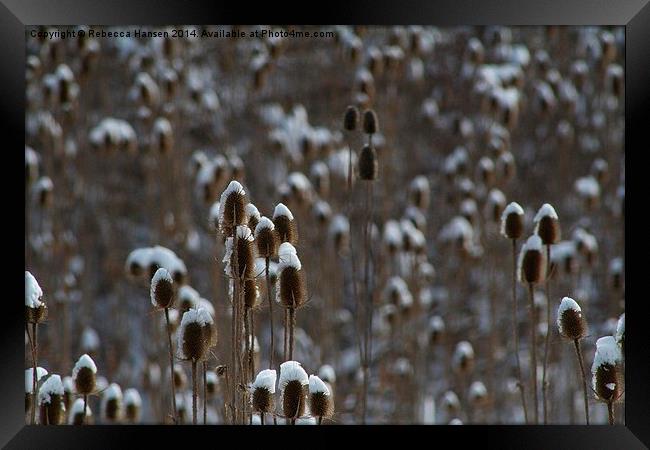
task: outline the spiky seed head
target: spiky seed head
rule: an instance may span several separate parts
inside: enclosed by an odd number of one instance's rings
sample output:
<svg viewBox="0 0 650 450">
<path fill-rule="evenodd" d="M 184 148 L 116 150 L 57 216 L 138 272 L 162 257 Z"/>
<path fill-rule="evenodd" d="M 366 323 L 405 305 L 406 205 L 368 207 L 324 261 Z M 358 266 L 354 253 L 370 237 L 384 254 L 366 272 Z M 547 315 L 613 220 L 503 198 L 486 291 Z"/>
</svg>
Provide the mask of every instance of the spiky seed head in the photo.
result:
<svg viewBox="0 0 650 450">
<path fill-rule="evenodd" d="M 613 336 L 607 336 L 599 339 L 596 344 L 597 347 L 592 367 L 592 386 L 596 395 L 598 400 L 607 403 L 612 403 L 617 401 L 621 396 L 623 392 L 622 359 L 621 351 Z"/>
<path fill-rule="evenodd" d="M 363 129 L 364 133 L 369 134 L 376 134 L 379 130 L 379 125 L 377 116 L 374 110 L 370 109 L 364 111 L 363 120 Z"/>
<path fill-rule="evenodd" d="M 178 355 L 180 359 L 191 361 L 202 361 L 206 357 L 213 338 L 213 320 L 209 313 L 206 309 L 200 307 L 196 309 L 193 308 L 184 313 L 181 322 L 178 338 Z"/>
<path fill-rule="evenodd" d="M 47 309 L 46 305 L 42 300 L 43 296 L 43 292 L 36 279 L 29 271 L 25 271 L 25 318 L 28 323 L 41 323 L 47 318 Z"/>
<path fill-rule="evenodd" d="M 172 307 L 175 299 L 173 284 L 173 279 L 170 273 L 164 268 L 158 268 L 152 278 L 151 283 L 150 296 L 153 306 L 159 309 L 163 309 Z"/>
<path fill-rule="evenodd" d="M 359 120 L 359 116 L 360 114 L 358 108 L 351 105 L 347 107 L 344 116 L 344 129 L 349 131 L 353 131 L 357 128 Z"/>
<path fill-rule="evenodd" d="M 376 179 L 378 175 L 378 160 L 376 151 L 373 146 L 366 144 L 363 148 L 359 157 L 358 166 L 359 179 L 371 181 Z"/>
<path fill-rule="evenodd" d="M 281 269 L 278 280 L 278 294 L 281 304 L 287 308 L 300 308 L 306 301 L 306 292 L 304 276 L 303 272 L 299 269 L 293 266 L 288 266 Z"/>
<path fill-rule="evenodd" d="M 536 235 L 532 235 L 522 247 L 519 257 L 519 277 L 521 282 L 527 284 L 537 284 L 542 282 L 546 274 L 546 260 L 544 252 L 542 250 L 542 240 Z"/>
<path fill-rule="evenodd" d="M 101 409 L 104 418 L 107 422 L 112 423 L 119 422 L 122 418 L 123 401 L 122 400 L 122 392 L 120 386 L 115 383 L 111 383 L 107 389 L 103 393 Z"/>
<path fill-rule="evenodd" d="M 580 307 L 575 300 L 565 296 L 562 300 L 558 310 L 557 324 L 560 335 L 571 340 L 579 340 L 586 336 L 587 332 L 587 324 Z"/>
<path fill-rule="evenodd" d="M 79 358 L 72 371 L 72 378 L 74 382 L 77 393 L 87 395 L 92 393 L 95 391 L 96 383 L 96 376 L 97 368 L 94 362 L 89 355 L 85 354 Z"/>
<path fill-rule="evenodd" d="M 125 414 L 126 421 L 129 423 L 137 423 L 140 421 L 141 413 L 141 409 L 142 403 L 141 398 L 137 390 L 132 388 L 126 390 L 124 394 Z"/>
<path fill-rule="evenodd" d="M 265 258 L 271 258 L 277 255 L 278 247 L 278 236 L 275 230 L 275 226 L 271 220 L 266 217 L 261 217 L 255 229 L 255 240 L 257 247 L 258 256 Z"/>
<path fill-rule="evenodd" d="M 251 309 L 255 308 L 257 306 L 259 298 L 259 289 L 257 285 L 256 279 L 253 278 L 245 280 L 244 285 L 243 294 L 245 307 Z"/>
<path fill-rule="evenodd" d="M 501 234 L 508 239 L 518 239 L 522 237 L 524 230 L 524 209 L 517 203 L 512 201 L 504 210 L 501 219 Z"/>
<path fill-rule="evenodd" d="M 248 220 L 246 213 L 247 196 L 243 187 L 238 181 L 232 180 L 221 196 L 219 205 L 220 205 L 219 217 L 220 229 L 225 236 L 231 236 L 233 230 L 236 226 L 246 224 Z"/>
<path fill-rule="evenodd" d="M 553 245 L 560 241 L 560 227 L 557 214 L 554 209 L 550 204 L 546 203 L 539 210 L 535 217 L 535 233 L 541 238 L 543 245 Z"/>
<path fill-rule="evenodd" d="M 281 203 L 276 206 L 273 216 L 273 221 L 280 243 L 288 242 L 294 245 L 298 244 L 298 231 L 292 214 L 284 204 Z"/>
<path fill-rule="evenodd" d="M 282 400 L 283 414 L 286 418 L 298 418 L 304 415 L 306 399 L 307 387 L 298 380 L 291 380 L 286 383 L 283 390 Z"/>
<path fill-rule="evenodd" d="M 253 392 L 252 395 L 252 402 L 253 410 L 262 413 L 269 413 L 273 411 L 274 407 L 274 397 L 276 386 L 276 371 L 271 369 L 266 369 L 258 373 L 255 380 L 252 385 Z"/>
</svg>

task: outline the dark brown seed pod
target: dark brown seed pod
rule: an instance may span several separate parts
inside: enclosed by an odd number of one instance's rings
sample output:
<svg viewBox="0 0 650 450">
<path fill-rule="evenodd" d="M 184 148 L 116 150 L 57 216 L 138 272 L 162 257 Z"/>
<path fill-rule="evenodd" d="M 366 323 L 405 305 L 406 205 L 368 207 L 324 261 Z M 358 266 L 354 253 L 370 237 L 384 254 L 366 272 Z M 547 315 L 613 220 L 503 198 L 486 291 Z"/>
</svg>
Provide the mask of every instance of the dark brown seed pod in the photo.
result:
<svg viewBox="0 0 650 450">
<path fill-rule="evenodd" d="M 512 201 L 504 210 L 501 219 L 501 234 L 508 239 L 518 239 L 522 237 L 524 229 L 524 212 L 520 205 Z"/>
<path fill-rule="evenodd" d="M 182 329 L 182 351 L 186 359 L 197 361 L 202 359 L 207 350 L 207 343 L 204 339 L 203 329 L 199 323 L 191 323 Z"/>
<path fill-rule="evenodd" d="M 213 338 L 212 329 L 213 321 L 208 311 L 202 307 L 197 309 L 191 309 L 183 314 L 180 326 L 180 331 L 178 337 L 179 358 L 188 361 L 202 361 L 206 357 Z"/>
<path fill-rule="evenodd" d="M 245 209 L 247 202 L 246 194 L 241 184 L 237 181 L 233 179 L 222 194 L 220 200 L 220 227 L 224 235 L 228 236 L 232 236 L 232 229 L 237 226 L 245 224 L 248 221 Z"/>
<path fill-rule="evenodd" d="M 253 278 L 247 279 L 244 283 L 243 295 L 244 297 L 244 303 L 247 308 L 251 309 L 256 307 L 258 303 L 259 295 L 259 291 L 256 280 Z"/>
<path fill-rule="evenodd" d="M 288 242 L 295 246 L 298 242 L 298 233 L 294 218 L 291 212 L 284 204 L 281 203 L 276 206 L 273 217 L 273 221 L 278 238 L 280 243 Z"/>
<path fill-rule="evenodd" d="M 617 401 L 621 396 L 623 392 L 622 359 L 620 350 L 613 336 L 608 336 L 598 339 L 596 344 L 597 348 L 592 367 L 592 373 L 593 377 L 592 384 L 598 400 L 607 403 L 612 403 Z"/>
<path fill-rule="evenodd" d="M 283 390 L 283 416 L 290 419 L 293 418 L 298 418 L 304 415 L 305 411 L 305 405 L 306 387 L 298 380 L 292 380 L 287 382 Z"/>
<path fill-rule="evenodd" d="M 269 390 L 263 387 L 259 387 L 254 389 L 252 399 L 253 410 L 257 412 L 263 413 L 267 413 L 272 412 L 273 408 L 273 396 Z"/>
<path fill-rule="evenodd" d="M 50 398 L 50 402 L 41 403 L 39 413 L 39 420 L 41 425 L 61 425 L 65 417 L 65 409 L 62 395 L 51 394 Z"/>
<path fill-rule="evenodd" d="M 454 352 L 453 356 L 453 360 L 454 368 L 457 373 L 464 374 L 470 373 L 473 370 L 475 358 L 474 357 L 474 352 L 473 348 L 470 343 L 466 341 L 461 341 L 463 342 L 458 343 Z"/>
<path fill-rule="evenodd" d="M 258 256 L 264 258 L 272 258 L 277 255 L 279 238 L 277 233 L 275 231 L 275 226 L 271 220 L 266 217 L 262 217 L 255 229 L 255 240 L 257 247 Z"/>
<path fill-rule="evenodd" d="M 45 321 L 47 317 L 48 309 L 44 303 L 39 306 L 35 308 L 33 308 L 26 306 L 25 309 L 25 318 L 28 323 L 41 323 Z"/>
<path fill-rule="evenodd" d="M 329 418 L 333 415 L 334 409 L 331 393 L 328 387 L 318 376 L 310 375 L 309 380 L 309 398 L 310 412 L 312 416 L 320 418 Z"/>
<path fill-rule="evenodd" d="M 359 179 L 371 181 L 376 179 L 378 175 L 378 162 L 376 150 L 373 146 L 366 144 L 363 148 L 359 157 L 358 165 L 358 169 Z"/>
<path fill-rule="evenodd" d="M 554 209 L 550 204 L 546 203 L 539 210 L 535 218 L 536 225 L 535 230 L 536 234 L 540 237 L 544 245 L 553 245 L 560 241 L 560 227 L 558 217 Z"/>
<path fill-rule="evenodd" d="M 370 109 L 364 111 L 363 120 L 363 129 L 364 133 L 369 134 L 376 134 L 379 130 L 379 125 L 377 116 L 374 110 Z"/>
<path fill-rule="evenodd" d="M 584 338 L 587 333 L 587 324 L 580 307 L 574 300 L 568 297 L 564 297 L 561 302 L 558 312 L 557 324 L 560 335 L 566 338 L 574 341 Z"/>
<path fill-rule="evenodd" d="M 546 263 L 544 254 L 542 251 L 542 242 L 540 237 L 533 234 L 524 245 L 521 250 L 519 261 L 519 269 L 520 279 L 523 283 L 532 284 L 540 283 L 544 280 Z"/>
<path fill-rule="evenodd" d="M 235 275 L 245 280 L 252 279 L 255 275 L 254 271 L 255 265 L 255 244 L 253 235 L 250 229 L 246 225 L 237 226 L 237 259 L 238 271 Z M 231 256 L 231 267 L 234 267 L 235 261 L 235 253 L 233 252 Z"/>
<path fill-rule="evenodd" d="M 75 382 L 75 388 L 77 393 L 86 395 L 94 392 L 96 385 L 96 378 L 94 373 L 91 368 L 87 367 L 81 367 L 76 374 L 76 377 L 73 377 Z"/>
<path fill-rule="evenodd" d="M 344 129 L 349 131 L 353 131 L 357 128 L 359 120 L 360 113 L 356 106 L 348 106 L 344 115 Z"/>
<path fill-rule="evenodd" d="M 279 285 L 278 294 L 282 305 L 287 308 L 291 307 L 298 308 L 306 302 L 306 291 L 303 273 L 300 269 L 293 266 L 288 266 L 280 269 L 280 273 L 278 281 Z"/>
<path fill-rule="evenodd" d="M 158 268 L 151 280 L 150 298 L 154 307 L 161 309 L 169 308 L 173 305 L 175 298 L 173 284 L 173 278 L 167 270 L 163 268 Z"/>
</svg>

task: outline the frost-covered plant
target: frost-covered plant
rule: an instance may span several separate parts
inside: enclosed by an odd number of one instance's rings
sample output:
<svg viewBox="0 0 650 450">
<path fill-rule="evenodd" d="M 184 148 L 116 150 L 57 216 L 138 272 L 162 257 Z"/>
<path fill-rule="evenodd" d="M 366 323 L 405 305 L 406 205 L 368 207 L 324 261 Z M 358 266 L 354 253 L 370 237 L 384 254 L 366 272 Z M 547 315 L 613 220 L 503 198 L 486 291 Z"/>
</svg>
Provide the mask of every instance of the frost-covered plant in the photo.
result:
<svg viewBox="0 0 650 450">
<path fill-rule="evenodd" d="M 142 401 L 139 393 L 135 388 L 130 388 L 125 390 L 124 395 L 124 402 L 125 418 L 128 423 L 136 424 L 140 421 L 142 406 Z"/>
<path fill-rule="evenodd" d="M 121 421 L 123 413 L 123 395 L 120 386 L 116 383 L 111 383 L 103 392 L 101 400 L 101 405 L 100 407 L 103 420 L 109 423 L 118 423 Z"/>
<path fill-rule="evenodd" d="M 573 341 L 576 354 L 580 368 L 579 377 L 582 381 L 586 422 L 589 425 L 589 413 L 587 389 L 586 378 L 580 342 L 587 334 L 587 323 L 580 307 L 576 301 L 569 297 L 564 297 L 559 305 L 557 316 L 557 324 L 560 335 L 567 339 Z"/>
<path fill-rule="evenodd" d="M 623 393 L 622 358 L 621 351 L 614 336 L 606 336 L 598 339 L 596 343 L 596 350 L 592 366 L 592 386 L 598 400 L 607 404 L 609 420 L 610 425 L 614 425 L 614 413 L 613 404 L 620 399 Z"/>
<path fill-rule="evenodd" d="M 72 377 L 75 387 L 77 393 L 83 395 L 84 408 L 82 418 L 82 425 L 83 423 L 83 417 L 85 417 L 88 395 L 94 393 L 96 388 L 96 378 L 97 368 L 94 362 L 90 356 L 85 354 L 79 358 L 74 367 L 72 373 Z"/>
<path fill-rule="evenodd" d="M 30 368 L 25 370 L 25 411 L 30 412 L 35 406 L 35 397 L 34 392 L 35 392 L 33 380 L 33 375 L 34 369 Z M 36 375 L 37 383 L 44 376 L 48 374 L 47 370 L 41 367 L 37 367 Z"/>
<path fill-rule="evenodd" d="M 38 324 L 43 322 L 47 315 L 47 306 L 42 300 L 43 292 L 35 277 L 29 272 L 25 270 L 25 320 L 26 318 L 25 330 L 29 339 L 32 361 L 32 403 L 31 424 L 35 424 L 37 401 L 36 403 L 37 376 L 38 372 L 37 368 L 38 352 L 37 354 L 38 343 L 37 332 L 38 328 Z"/>
<path fill-rule="evenodd" d="M 322 422 L 323 418 L 330 418 L 334 412 L 334 408 L 330 391 L 325 382 L 315 375 L 309 375 L 309 403 L 311 415 L 317 418 L 319 426 Z"/>
<path fill-rule="evenodd" d="M 252 397 L 251 399 L 253 411 L 260 413 L 261 424 L 264 424 L 266 413 L 272 413 L 274 409 L 274 397 L 276 386 L 276 379 L 277 375 L 275 370 L 269 369 L 265 369 L 258 373 L 252 385 Z"/>
<path fill-rule="evenodd" d="M 279 203 L 275 208 L 272 218 L 280 243 L 283 243 L 287 242 L 293 245 L 298 244 L 298 232 L 293 215 L 289 208 L 282 203 Z"/>
<path fill-rule="evenodd" d="M 64 393 L 64 387 L 60 376 L 56 374 L 52 374 L 43 382 L 38 392 L 38 402 L 40 413 L 39 423 L 43 425 L 58 425 L 62 424 L 65 418 L 65 408 L 63 399 Z"/>
<path fill-rule="evenodd" d="M 288 361 L 280 364 L 280 374 L 278 386 L 281 392 L 283 416 L 290 421 L 291 425 L 295 425 L 297 419 L 304 415 L 305 410 L 307 387 L 309 383 L 309 377 L 298 361 Z"/>
</svg>

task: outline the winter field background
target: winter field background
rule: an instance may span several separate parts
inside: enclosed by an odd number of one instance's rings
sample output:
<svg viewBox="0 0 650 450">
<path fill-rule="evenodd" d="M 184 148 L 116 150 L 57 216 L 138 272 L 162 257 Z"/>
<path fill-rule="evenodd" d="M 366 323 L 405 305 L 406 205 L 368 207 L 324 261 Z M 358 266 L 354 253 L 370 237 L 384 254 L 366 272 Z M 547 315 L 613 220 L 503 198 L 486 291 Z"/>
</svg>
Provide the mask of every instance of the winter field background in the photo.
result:
<svg viewBox="0 0 650 450">
<path fill-rule="evenodd" d="M 585 394 L 590 424 L 624 423 L 624 118 L 624 28 L 593 27 L 284 27 L 284 31 L 333 31 L 328 37 L 203 38 L 199 37 L 107 38 L 76 35 L 64 38 L 32 37 L 27 28 L 25 268 L 26 278 L 25 386 L 27 423 L 242 423 L 351 424 L 586 423 Z M 270 252 L 268 268 L 259 247 L 265 229 L 270 240 L 291 242 Z M 213 26 L 153 30 L 249 31 L 270 28 Z M 516 282 L 516 330 L 513 326 L 513 241 L 521 269 Z M 172 280 L 168 330 L 161 298 L 168 274 Z M 41 369 L 34 397 L 33 355 Z M 524 223 L 515 241 L 505 227 Z M 170 342 L 177 374 L 170 380 Z M 274 356 L 270 365 L 271 317 L 274 329 Z"/>
</svg>

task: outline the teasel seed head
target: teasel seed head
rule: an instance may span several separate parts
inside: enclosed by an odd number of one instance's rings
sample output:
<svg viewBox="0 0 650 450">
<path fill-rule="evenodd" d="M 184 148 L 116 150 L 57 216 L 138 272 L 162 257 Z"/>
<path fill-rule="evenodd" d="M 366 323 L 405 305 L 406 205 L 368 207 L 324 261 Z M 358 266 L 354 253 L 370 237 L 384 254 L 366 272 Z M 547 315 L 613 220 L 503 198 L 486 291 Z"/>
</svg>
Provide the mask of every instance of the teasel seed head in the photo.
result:
<svg viewBox="0 0 650 450">
<path fill-rule="evenodd" d="M 377 116 L 374 110 L 370 109 L 364 111 L 363 118 L 363 129 L 364 133 L 372 135 L 373 134 L 378 133 L 379 129 L 379 125 Z"/>
<path fill-rule="evenodd" d="M 260 218 L 260 219 L 255 229 L 255 240 L 257 247 L 257 252 L 259 257 L 268 258 L 272 258 L 277 255 L 278 247 L 278 235 L 275 231 L 275 224 L 268 218 L 264 216 Z"/>
<path fill-rule="evenodd" d="M 251 230 L 255 230 L 258 223 L 261 217 L 259 212 L 256 206 L 251 203 L 247 203 L 245 209 L 246 213 L 248 217 L 248 226 Z"/>
<path fill-rule="evenodd" d="M 280 371 L 279 386 L 282 397 L 282 408 L 283 416 L 288 419 L 300 417 L 304 415 L 305 411 L 306 396 L 309 382 L 308 376 L 299 362 L 293 361 L 288 361 L 280 364 Z"/>
<path fill-rule="evenodd" d="M 473 369 L 474 365 L 474 351 L 472 345 L 467 341 L 462 341 L 457 344 L 452 359 L 453 367 L 456 373 L 462 374 L 466 374 L 470 373 Z"/>
<path fill-rule="evenodd" d="M 611 278 L 611 285 L 614 290 L 618 291 L 622 290 L 623 286 L 623 260 L 620 256 L 611 260 L 609 266 L 609 270 Z"/>
<path fill-rule="evenodd" d="M 65 418 L 65 407 L 63 399 L 64 395 L 64 388 L 60 375 L 54 374 L 49 376 L 42 384 L 38 392 L 39 414 L 40 424 L 57 425 L 62 424 Z"/>
<path fill-rule="evenodd" d="M 267 369 L 261 371 L 257 374 L 256 378 L 252 385 L 252 397 L 251 399 L 253 411 L 263 413 L 269 413 L 273 412 L 275 408 L 274 401 L 274 396 L 276 388 L 276 379 L 277 375 L 275 370 Z"/>
<path fill-rule="evenodd" d="M 142 401 L 140 395 L 137 390 L 133 388 L 128 388 L 124 393 L 125 418 L 128 423 L 134 424 L 140 422 L 142 406 Z"/>
<path fill-rule="evenodd" d="M 220 198 L 219 224 L 221 232 L 226 236 L 232 236 L 232 231 L 236 226 L 246 224 L 248 220 L 246 212 L 246 204 L 248 203 L 245 191 L 241 184 L 234 179 L 223 192 Z"/>
<path fill-rule="evenodd" d="M 252 278 L 248 279 L 244 282 L 243 294 L 245 307 L 250 309 L 254 309 L 258 305 L 259 295 L 259 290 L 256 279 Z"/>
<path fill-rule="evenodd" d="M 192 308 L 183 314 L 178 335 L 178 357 L 183 360 L 190 361 L 202 361 L 207 357 L 209 348 L 211 344 L 213 336 L 213 320 L 210 314 L 206 309 L 200 307 L 196 309 Z"/>
<path fill-rule="evenodd" d="M 348 131 L 353 131 L 357 128 L 359 120 L 360 113 L 356 106 L 349 105 L 347 108 L 344 115 L 344 129 Z"/>
<path fill-rule="evenodd" d="M 303 271 L 301 269 L 301 263 L 297 255 L 295 248 L 289 243 L 286 242 L 281 245 L 278 253 L 279 258 L 276 293 L 276 300 L 286 308 L 299 308 L 306 302 L 307 296 Z"/>
<path fill-rule="evenodd" d="M 454 415 L 458 413 L 460 409 L 460 401 L 456 393 L 451 390 L 449 390 L 444 393 L 442 400 L 443 409 L 444 408 L 448 415 Z"/>
<path fill-rule="evenodd" d="M 494 223 L 500 223 L 502 216 L 506 206 L 506 199 L 503 193 L 498 189 L 494 188 L 489 191 L 485 208 L 485 214 L 488 220 Z M 523 234 L 523 222 L 521 226 Z"/>
<path fill-rule="evenodd" d="M 519 278 L 522 283 L 529 284 L 537 284 L 544 281 L 546 274 L 546 259 L 545 254 L 542 250 L 542 241 L 539 236 L 535 235 L 529 237 L 525 244 L 522 247 L 519 256 L 518 266 Z"/>
<path fill-rule="evenodd" d="M 486 388 L 483 382 L 479 381 L 474 381 L 470 386 L 468 396 L 470 402 L 474 408 L 479 408 L 485 406 L 488 402 L 488 393 Z"/>
<path fill-rule="evenodd" d="M 36 279 L 29 271 L 25 271 L 25 320 L 29 323 L 33 323 L 35 324 L 43 322 L 47 316 L 47 306 L 42 300 L 43 292 Z"/>
<path fill-rule="evenodd" d="M 434 345 L 440 343 L 441 340 L 445 333 L 445 324 L 443 320 L 440 316 L 433 316 L 429 321 L 429 342 Z"/>
<path fill-rule="evenodd" d="M 557 324 L 560 335 L 573 341 L 581 339 L 585 337 L 587 333 L 587 323 L 582 312 L 580 307 L 576 301 L 569 297 L 564 297 L 558 309 Z"/>
<path fill-rule="evenodd" d="M 376 179 L 378 174 L 378 164 L 377 153 L 373 145 L 365 144 L 360 154 L 358 164 L 358 174 L 360 179 L 371 181 Z"/>
<path fill-rule="evenodd" d="M 123 400 L 121 387 L 116 383 L 111 383 L 103 393 L 101 403 L 101 412 L 104 420 L 109 423 L 116 423 L 122 420 L 122 416 Z"/>
<path fill-rule="evenodd" d="M 329 232 L 333 240 L 335 249 L 337 253 L 341 254 L 347 251 L 349 245 L 350 235 L 350 225 L 347 217 L 339 214 L 334 217 L 330 225 Z"/>
<path fill-rule="evenodd" d="M 275 227 L 276 232 L 279 238 L 279 242 L 283 243 L 287 242 L 296 245 L 298 241 L 298 233 L 293 214 L 291 212 L 283 203 L 280 203 L 275 207 L 272 219 Z"/>
<path fill-rule="evenodd" d="M 420 175 L 413 179 L 410 185 L 410 197 L 412 204 L 421 210 L 426 211 L 429 205 L 430 201 L 430 185 L 428 179 L 424 175 Z"/>
<path fill-rule="evenodd" d="M 158 309 L 172 308 L 175 298 L 172 275 L 166 269 L 161 267 L 162 268 L 157 269 L 151 281 L 150 296 L 152 305 Z"/>
<path fill-rule="evenodd" d="M 32 406 L 33 382 L 33 368 L 25 369 L 25 404 L 26 412 L 30 410 Z M 41 367 L 37 367 L 37 390 L 38 388 L 38 383 L 42 377 L 48 374 L 47 370 Z"/>
<path fill-rule="evenodd" d="M 80 425 L 85 424 L 87 425 L 92 423 L 92 413 L 90 405 L 86 405 L 86 409 L 85 418 L 84 417 L 84 398 L 77 398 L 73 403 L 70 409 L 69 418 L 69 425 Z"/>
<path fill-rule="evenodd" d="M 249 228 L 245 225 L 239 225 L 237 228 L 237 262 L 238 266 L 236 275 L 243 280 L 252 279 L 255 275 L 255 253 L 256 249 L 253 234 Z M 232 238 L 227 238 L 227 254 L 230 259 L 227 269 L 231 269 L 227 275 L 232 276 L 232 268 L 235 262 L 235 255 L 233 249 Z"/>
<path fill-rule="evenodd" d="M 330 418 L 334 412 L 334 407 L 330 390 L 324 381 L 322 381 L 317 375 L 309 375 L 309 398 L 310 412 L 312 416 L 322 418 Z"/>
<path fill-rule="evenodd" d="M 88 395 L 94 392 L 96 388 L 96 378 L 97 368 L 94 362 L 90 356 L 84 353 L 79 359 L 75 365 L 72 372 L 72 376 L 77 394 Z"/>
<path fill-rule="evenodd" d="M 514 177 L 515 173 L 515 163 L 514 156 L 508 151 L 507 151 L 500 154 L 497 159 L 496 165 L 499 176 L 504 183 L 508 182 Z"/>
<path fill-rule="evenodd" d="M 612 403 L 618 400 L 621 396 L 623 392 L 622 359 L 621 351 L 613 336 L 606 336 L 598 339 L 596 343 L 596 350 L 592 367 L 592 386 L 596 394 L 598 400 L 607 403 Z"/>
<path fill-rule="evenodd" d="M 552 205 L 545 203 L 537 213 L 534 219 L 535 225 L 535 233 L 541 238 L 543 245 L 552 245 L 557 243 L 560 239 L 561 232 L 558 217 Z"/>
</svg>

